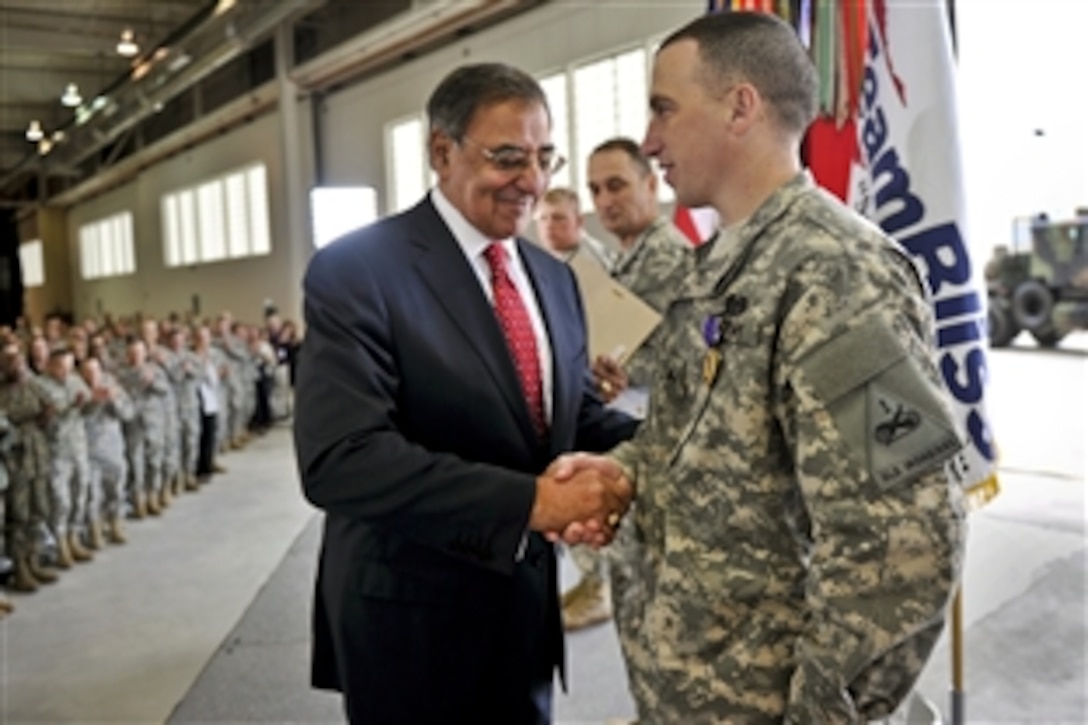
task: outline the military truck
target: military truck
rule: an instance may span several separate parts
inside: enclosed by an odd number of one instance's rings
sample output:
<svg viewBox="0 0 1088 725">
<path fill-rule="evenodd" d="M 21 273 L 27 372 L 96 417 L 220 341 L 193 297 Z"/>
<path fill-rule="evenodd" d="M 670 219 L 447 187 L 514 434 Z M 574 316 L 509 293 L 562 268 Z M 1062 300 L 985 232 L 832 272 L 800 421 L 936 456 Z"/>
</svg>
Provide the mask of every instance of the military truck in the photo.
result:
<svg viewBox="0 0 1088 725">
<path fill-rule="evenodd" d="M 1022 331 L 1026 329 L 1041 347 L 1054 347 L 1071 331 L 1088 328 L 1088 209 L 1078 209 L 1076 219 L 1069 221 L 1053 221 L 1042 215 L 1032 218 L 1027 225 L 1028 243 L 1025 248 L 996 247 L 994 255 L 986 264 L 985 271 L 989 301 L 988 331 L 991 347 L 1005 347 Z"/>
</svg>

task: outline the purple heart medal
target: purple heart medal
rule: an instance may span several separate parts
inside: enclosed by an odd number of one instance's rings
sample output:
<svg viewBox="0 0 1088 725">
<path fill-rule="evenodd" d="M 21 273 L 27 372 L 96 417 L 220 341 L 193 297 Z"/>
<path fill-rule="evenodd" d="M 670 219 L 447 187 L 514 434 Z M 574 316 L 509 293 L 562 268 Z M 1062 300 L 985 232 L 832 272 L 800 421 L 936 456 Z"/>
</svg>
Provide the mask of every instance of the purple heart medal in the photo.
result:
<svg viewBox="0 0 1088 725">
<path fill-rule="evenodd" d="M 703 380 L 707 387 L 711 387 L 717 379 L 722 361 L 722 355 L 719 347 L 723 338 L 722 326 L 723 322 L 721 315 L 709 315 L 705 320 L 703 326 L 703 339 L 707 346 L 707 350 L 704 356 L 703 365 Z"/>
</svg>

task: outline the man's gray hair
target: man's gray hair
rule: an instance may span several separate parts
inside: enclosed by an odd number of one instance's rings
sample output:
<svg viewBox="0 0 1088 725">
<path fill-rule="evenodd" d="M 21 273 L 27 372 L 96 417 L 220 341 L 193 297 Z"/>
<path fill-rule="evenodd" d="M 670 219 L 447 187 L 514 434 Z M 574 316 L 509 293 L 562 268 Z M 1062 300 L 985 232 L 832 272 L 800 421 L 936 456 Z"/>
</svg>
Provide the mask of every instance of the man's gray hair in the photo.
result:
<svg viewBox="0 0 1088 725">
<path fill-rule="evenodd" d="M 427 104 L 430 131 L 440 130 L 456 142 L 462 141 L 475 113 L 484 106 L 514 100 L 538 103 L 548 110 L 546 97 L 539 83 L 531 76 L 517 68 L 501 63 L 481 63 L 459 67 L 445 77 L 433 92 Z"/>
</svg>

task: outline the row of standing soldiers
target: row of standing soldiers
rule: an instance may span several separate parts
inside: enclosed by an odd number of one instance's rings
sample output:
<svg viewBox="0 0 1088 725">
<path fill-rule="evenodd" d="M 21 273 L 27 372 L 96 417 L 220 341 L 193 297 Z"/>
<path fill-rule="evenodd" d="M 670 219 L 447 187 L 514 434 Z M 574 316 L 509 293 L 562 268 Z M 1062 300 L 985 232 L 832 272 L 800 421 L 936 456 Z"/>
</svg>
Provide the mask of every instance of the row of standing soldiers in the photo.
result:
<svg viewBox="0 0 1088 725">
<path fill-rule="evenodd" d="M 28 337 L 0 329 L 0 518 L 4 523 L 3 546 L 10 564 L 9 589 L 18 592 L 34 592 L 40 585 L 58 580 L 58 570 L 92 560 L 94 550 L 126 542 L 123 519 L 161 515 L 181 490 L 195 491 L 215 473 L 225 470 L 216 462 L 215 453 L 244 447 L 254 427 L 260 433 L 271 421 L 255 415 L 269 386 L 263 384 L 277 364 L 276 352 L 259 329 L 233 322 L 225 313 L 210 324 L 183 325 L 144 319 L 137 326 L 88 330 L 88 325 Z M 13 607 L 0 595 L 0 617 Z"/>
</svg>

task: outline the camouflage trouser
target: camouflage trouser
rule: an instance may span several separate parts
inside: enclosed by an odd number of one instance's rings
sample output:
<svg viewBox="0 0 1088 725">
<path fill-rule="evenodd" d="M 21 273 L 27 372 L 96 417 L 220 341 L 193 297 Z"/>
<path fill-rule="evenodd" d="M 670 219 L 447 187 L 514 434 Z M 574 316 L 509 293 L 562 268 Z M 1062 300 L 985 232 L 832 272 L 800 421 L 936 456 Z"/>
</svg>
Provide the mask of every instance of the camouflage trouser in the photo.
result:
<svg viewBox="0 0 1088 725">
<path fill-rule="evenodd" d="M 229 437 L 234 438 L 240 437 L 246 432 L 248 421 L 246 417 L 246 398 L 245 393 L 246 387 L 244 383 L 235 384 L 233 381 L 229 387 Z"/>
<path fill-rule="evenodd" d="M 6 499 L 7 507 L 6 517 L 0 514 L 0 522 L 5 522 L 8 546 L 8 552 L 11 557 L 17 559 L 28 556 L 35 551 L 35 524 L 32 518 L 33 496 L 32 479 L 25 477 L 17 467 L 18 460 L 14 459 L 9 466 L 10 476 L 7 491 L 0 499 Z"/>
<path fill-rule="evenodd" d="M 98 454 L 91 457 L 90 516 L 95 519 L 110 519 L 121 515 L 121 508 L 128 471 L 128 464 L 123 454 L 111 456 Z"/>
<path fill-rule="evenodd" d="M 35 427 L 33 431 L 21 426 L 20 431 L 23 443 L 14 458 L 15 462 L 21 472 L 14 475 L 25 477 L 30 483 L 32 529 L 36 531 L 38 524 L 51 520 L 52 504 L 49 483 L 51 470 L 49 446 L 45 436 Z"/>
<path fill-rule="evenodd" d="M 55 536 L 62 537 L 69 530 L 82 531 L 86 521 L 90 478 L 90 466 L 86 451 L 66 450 L 59 446 L 52 449 L 53 453 L 50 482 L 53 504 L 50 521 L 50 525 Z"/>
<path fill-rule="evenodd" d="M 645 578 L 638 574 L 640 563 L 636 557 L 640 556 L 634 524 L 634 506 L 621 521 L 613 541 L 605 551 L 607 558 L 612 592 L 614 619 L 621 648 L 626 664 L 629 690 L 636 700 L 636 704 L 640 704 L 638 693 L 645 691 L 639 680 L 639 671 L 630 663 L 641 661 L 653 653 L 644 652 L 639 634 L 643 624 L 643 608 L 645 600 Z"/>
<path fill-rule="evenodd" d="M 8 505 L 8 534 L 11 556 L 32 555 L 37 549 L 39 527 L 44 521 L 49 521 L 52 509 L 49 492 L 49 461 L 48 446 L 43 436 L 23 434 L 23 445 L 16 446 L 9 455 L 8 466 L 10 481 L 7 495 Z"/>
<path fill-rule="evenodd" d="M 162 428 L 143 428 L 134 425 L 126 427 L 125 433 L 130 475 L 130 493 L 143 495 L 158 494 L 161 490 L 163 481 L 164 455 L 164 437 Z"/>
<path fill-rule="evenodd" d="M 165 426 L 163 452 L 163 479 L 170 482 L 179 471 L 181 464 L 181 451 L 180 428 L 176 398 L 172 394 L 167 397 L 167 404 L 163 406 L 166 412 L 164 418 Z"/>
<path fill-rule="evenodd" d="M 181 447 L 180 457 L 182 469 L 185 473 L 191 475 L 195 474 L 199 452 L 199 443 L 201 424 L 201 418 L 199 408 L 193 407 L 189 409 L 182 409 L 179 420 L 180 425 L 179 436 Z"/>
<path fill-rule="evenodd" d="M 218 398 L 218 409 L 216 415 L 217 419 L 216 426 L 216 439 L 215 444 L 217 450 L 223 449 L 231 437 L 230 424 L 231 420 L 230 411 L 230 398 L 229 385 L 224 383 L 218 386 L 217 392 Z"/>
<path fill-rule="evenodd" d="M 247 379 L 243 390 L 242 419 L 242 424 L 243 430 L 248 430 L 250 421 L 252 420 L 256 409 L 256 390 L 257 382 L 255 378 Z"/>
<path fill-rule="evenodd" d="M 583 581 L 589 586 L 600 586 L 608 584 L 607 575 L 607 561 L 605 555 L 601 552 L 588 545 L 576 545 L 569 548 L 572 559 L 581 573 Z"/>
</svg>

